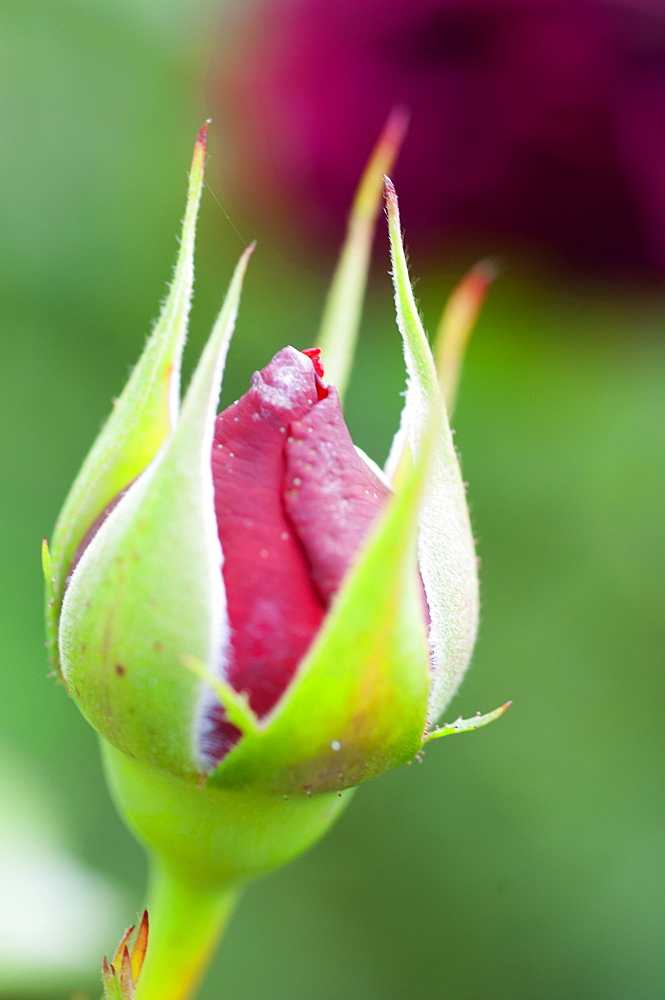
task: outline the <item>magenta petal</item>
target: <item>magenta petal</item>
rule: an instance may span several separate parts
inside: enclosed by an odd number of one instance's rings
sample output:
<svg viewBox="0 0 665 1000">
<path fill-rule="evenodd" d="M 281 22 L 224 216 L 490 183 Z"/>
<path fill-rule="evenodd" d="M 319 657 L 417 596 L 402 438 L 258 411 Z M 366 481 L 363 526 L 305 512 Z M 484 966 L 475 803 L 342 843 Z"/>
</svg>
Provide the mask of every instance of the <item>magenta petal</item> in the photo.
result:
<svg viewBox="0 0 665 1000">
<path fill-rule="evenodd" d="M 292 421 L 286 449 L 285 507 L 309 560 L 312 580 L 326 605 L 331 601 L 356 555 L 362 546 L 376 518 L 383 508 L 390 492 L 356 451 L 342 415 L 338 394 L 331 386 L 327 397 L 299 419 Z"/>
<path fill-rule="evenodd" d="M 308 565 L 283 507 L 284 447 L 291 422 L 303 418 L 317 402 L 316 376 L 311 360 L 289 346 L 278 353 L 264 370 L 253 375 L 250 391 L 216 418 L 212 463 L 218 533 L 224 557 L 223 573 L 231 632 L 231 648 L 227 653 L 226 676 L 236 690 L 248 692 L 251 707 L 260 715 L 267 713 L 282 695 L 321 624 L 325 610 L 311 582 Z"/>
<path fill-rule="evenodd" d="M 277 354 L 264 370 L 254 374 L 250 391 L 216 418 L 212 459 L 218 533 L 224 558 L 223 571 L 231 638 L 222 663 L 228 680 L 237 691 L 246 692 L 252 709 L 262 717 L 279 701 L 321 625 L 325 611 L 391 492 L 357 454 L 343 419 L 336 390 L 324 387 L 314 359 L 288 346 Z M 212 760 L 220 760 L 239 738 L 239 731 L 226 720 L 220 706 L 210 708 L 201 730 L 202 751 Z"/>
</svg>

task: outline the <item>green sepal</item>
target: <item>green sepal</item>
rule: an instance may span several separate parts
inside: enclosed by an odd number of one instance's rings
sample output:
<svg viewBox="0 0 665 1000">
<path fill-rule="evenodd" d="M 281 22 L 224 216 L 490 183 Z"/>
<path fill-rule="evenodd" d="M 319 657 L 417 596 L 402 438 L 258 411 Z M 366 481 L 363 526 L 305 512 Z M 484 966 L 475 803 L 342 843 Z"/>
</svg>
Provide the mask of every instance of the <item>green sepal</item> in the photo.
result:
<svg viewBox="0 0 665 1000">
<path fill-rule="evenodd" d="M 397 196 L 392 182 L 385 177 L 386 198 L 397 321 L 402 337 L 408 377 L 406 400 L 401 426 L 387 466 L 388 478 L 400 477 L 400 466 L 408 444 L 417 460 L 427 436 L 427 429 L 433 413 L 437 418 L 432 460 L 420 513 L 418 551 L 420 569 L 428 601 L 430 617 L 430 644 L 433 672 L 428 721 L 435 722 L 456 691 L 472 654 L 478 623 L 478 573 L 473 539 L 461 473 L 432 354 L 415 302 L 402 240 Z"/>
<path fill-rule="evenodd" d="M 58 599 L 56 591 L 56 581 L 54 577 L 50 552 L 47 539 L 43 537 L 41 552 L 42 569 L 45 586 L 45 599 L 47 630 L 47 639 L 46 644 L 49 651 L 49 659 L 54 669 L 58 663 L 57 636 L 57 609 Z"/>
<path fill-rule="evenodd" d="M 434 354 L 437 372 L 448 415 L 451 415 L 455 404 L 464 358 L 470 337 L 489 289 L 497 274 L 497 268 L 492 260 L 488 259 L 480 262 L 470 269 L 450 295 L 442 313 L 434 338 Z"/>
<path fill-rule="evenodd" d="M 474 717 L 467 719 L 460 717 L 452 723 L 448 724 L 444 724 L 436 727 L 430 732 L 426 734 L 425 742 L 445 736 L 458 734 L 466 732 L 474 731 L 489 724 L 502 716 L 512 703 L 509 701 L 491 712 L 483 714 L 479 712 Z"/>
<path fill-rule="evenodd" d="M 140 474 L 153 459 L 177 420 L 179 397 L 180 367 L 193 286 L 193 265 L 196 222 L 203 184 L 207 133 L 207 123 L 197 136 L 190 173 L 187 202 L 174 276 L 159 318 L 139 360 L 76 478 L 60 514 L 54 532 L 51 549 L 52 569 L 48 585 L 54 592 L 47 595 L 47 630 L 54 668 L 59 669 L 57 658 L 57 629 L 61 598 L 71 561 L 88 530 L 108 504 Z"/>
<path fill-rule="evenodd" d="M 416 564 L 417 513 L 428 474 L 432 449 L 424 447 L 418 463 L 408 471 L 401 492 L 393 496 L 386 511 L 337 596 L 312 647 L 276 708 L 254 728 L 244 730 L 243 737 L 209 777 L 208 784 L 226 787 L 253 787 L 286 794 L 311 794 L 350 787 L 410 760 L 420 749 L 425 728 L 430 675 L 422 591 Z"/>
<path fill-rule="evenodd" d="M 177 427 L 153 463 L 131 487 L 100 528 L 76 568 L 64 598 L 60 623 L 60 643 L 64 676 L 71 693 L 94 728 L 125 753 L 179 775 L 190 777 L 200 773 L 195 734 L 203 683 L 181 662 L 186 654 L 213 663 L 222 648 L 225 629 L 225 598 L 221 574 L 221 555 L 214 513 L 214 494 L 210 459 L 214 420 L 224 362 L 237 313 L 250 247 L 239 261 L 223 307 L 187 392 Z"/>
<path fill-rule="evenodd" d="M 246 693 L 237 691 L 225 680 L 215 675 L 207 665 L 193 656 L 185 654 L 182 659 L 183 665 L 193 672 L 200 680 L 210 685 L 214 691 L 220 703 L 224 706 L 227 719 L 243 733 L 251 733 L 259 731 L 258 719 L 251 707 Z"/>
<path fill-rule="evenodd" d="M 409 117 L 404 109 L 397 107 L 391 113 L 373 150 L 356 191 L 349 218 L 346 236 L 325 304 L 317 345 L 321 350 L 328 381 L 334 385 L 343 401 L 352 366 L 369 268 L 372 245 L 382 201 L 383 175 L 390 172 L 401 146 Z"/>
</svg>

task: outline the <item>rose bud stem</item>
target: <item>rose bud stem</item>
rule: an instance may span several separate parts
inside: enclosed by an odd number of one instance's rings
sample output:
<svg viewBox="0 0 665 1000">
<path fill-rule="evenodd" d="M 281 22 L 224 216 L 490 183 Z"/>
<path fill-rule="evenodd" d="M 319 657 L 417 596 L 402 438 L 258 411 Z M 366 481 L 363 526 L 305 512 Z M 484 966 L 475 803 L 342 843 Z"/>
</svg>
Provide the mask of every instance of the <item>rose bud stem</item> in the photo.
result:
<svg viewBox="0 0 665 1000">
<path fill-rule="evenodd" d="M 238 901 L 242 888 L 249 880 L 291 860 L 317 841 L 348 803 L 354 790 L 311 796 L 272 796 L 191 785 L 133 759 L 101 740 L 107 780 L 122 817 L 141 842 L 149 847 L 151 867 L 147 909 L 150 915 L 150 941 L 134 1000 L 184 1000 L 194 994 Z"/>
</svg>

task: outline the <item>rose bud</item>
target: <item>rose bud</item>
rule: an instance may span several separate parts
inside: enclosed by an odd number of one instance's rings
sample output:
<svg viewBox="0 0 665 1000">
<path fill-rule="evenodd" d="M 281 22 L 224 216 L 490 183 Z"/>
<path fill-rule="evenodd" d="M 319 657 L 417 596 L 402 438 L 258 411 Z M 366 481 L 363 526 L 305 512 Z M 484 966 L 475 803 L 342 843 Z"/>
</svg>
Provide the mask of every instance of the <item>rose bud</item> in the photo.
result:
<svg viewBox="0 0 665 1000">
<path fill-rule="evenodd" d="M 470 658 L 477 627 L 477 571 L 464 491 L 435 366 L 412 296 L 401 241 L 396 195 L 386 182 L 398 324 L 402 335 L 408 376 L 405 410 L 386 473 L 355 449 L 343 418 L 338 391 L 326 379 L 321 352 L 284 347 L 252 380 L 248 392 L 216 417 L 221 378 L 251 248 L 244 253 L 180 409 L 176 392 L 191 289 L 194 228 L 203 177 L 205 128 L 197 141 L 177 268 L 163 313 L 132 375 L 75 482 L 45 556 L 50 627 L 62 680 L 103 741 L 112 786 L 128 821 L 163 859 L 220 883 L 241 880 L 293 857 L 325 829 L 346 799 L 344 790 L 413 758 L 429 737 L 480 726 L 497 712 L 437 731 L 431 728 L 456 690 Z M 324 341 L 358 319 L 341 308 L 349 282 L 336 284 L 338 301 Z M 374 200 L 379 193 L 381 156 L 372 161 Z M 345 358 L 334 362 L 344 382 Z M 370 219 L 366 186 L 361 206 Z"/>
</svg>

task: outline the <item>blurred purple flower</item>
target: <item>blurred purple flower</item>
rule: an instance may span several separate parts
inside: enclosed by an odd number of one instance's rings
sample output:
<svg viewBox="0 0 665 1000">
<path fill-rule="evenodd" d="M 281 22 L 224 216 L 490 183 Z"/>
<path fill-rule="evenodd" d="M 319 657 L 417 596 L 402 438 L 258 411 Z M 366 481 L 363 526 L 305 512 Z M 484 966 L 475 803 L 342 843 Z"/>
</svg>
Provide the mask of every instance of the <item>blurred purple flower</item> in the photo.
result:
<svg viewBox="0 0 665 1000">
<path fill-rule="evenodd" d="M 234 190 L 256 209 L 289 216 L 317 240 L 337 246 L 339 228 L 364 160 L 391 107 L 403 103 L 411 112 L 410 132 L 395 173 L 411 241 L 441 250 L 460 238 L 482 234 L 484 252 L 512 239 L 549 248 L 577 267 L 632 273 L 665 272 L 665 5 L 659 0 L 400 0 L 257 0 L 242 7 L 240 30 L 234 34 L 227 23 L 214 72 L 212 100 L 233 128 Z"/>
</svg>

